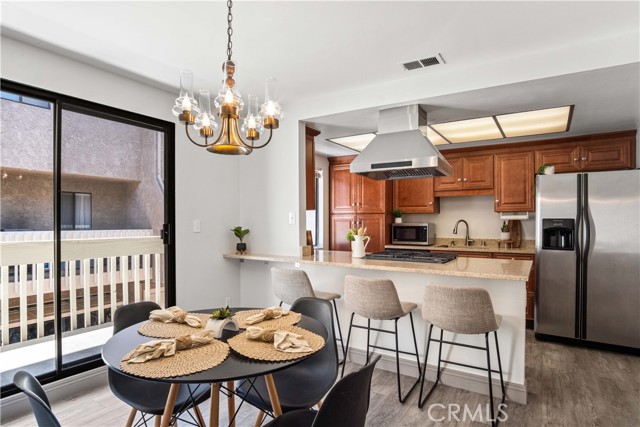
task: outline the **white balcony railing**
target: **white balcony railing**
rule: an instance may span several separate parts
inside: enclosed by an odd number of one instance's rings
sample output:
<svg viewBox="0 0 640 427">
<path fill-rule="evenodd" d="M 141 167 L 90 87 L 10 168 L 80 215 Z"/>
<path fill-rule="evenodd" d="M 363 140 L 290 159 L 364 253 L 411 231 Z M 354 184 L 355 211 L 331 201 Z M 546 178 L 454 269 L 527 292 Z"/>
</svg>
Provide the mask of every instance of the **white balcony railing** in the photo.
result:
<svg viewBox="0 0 640 427">
<path fill-rule="evenodd" d="M 164 247 L 159 236 L 82 238 L 91 234 L 76 237 L 68 231 L 61 242 L 61 268 L 62 317 L 69 320 L 64 330 L 75 330 L 109 322 L 116 307 L 124 304 L 145 300 L 152 300 L 163 306 L 164 296 Z M 45 323 L 54 319 L 54 286 L 56 274 L 53 259 L 54 244 L 52 240 L 15 241 L 4 236 L 0 245 L 0 322 L 2 346 L 45 336 Z M 49 236 L 37 236 L 35 238 L 45 238 Z"/>
</svg>

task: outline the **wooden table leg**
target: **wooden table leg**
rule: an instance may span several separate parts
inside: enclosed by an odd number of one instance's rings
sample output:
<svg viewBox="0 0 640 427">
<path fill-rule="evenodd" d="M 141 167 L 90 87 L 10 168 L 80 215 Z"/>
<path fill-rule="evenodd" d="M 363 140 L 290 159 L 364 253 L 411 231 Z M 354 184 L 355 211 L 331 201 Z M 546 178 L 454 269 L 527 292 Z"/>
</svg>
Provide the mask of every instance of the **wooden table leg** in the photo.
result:
<svg viewBox="0 0 640 427">
<path fill-rule="evenodd" d="M 162 418 L 162 427 L 169 427 L 173 412 L 173 409 L 175 405 L 180 387 L 180 383 L 173 383 L 171 385 L 169 393 L 167 397 L 167 401 L 165 405 L 165 409 Z"/>
<path fill-rule="evenodd" d="M 282 411 L 274 380 L 272 374 L 267 374 L 264 376 L 269 396 L 274 414 L 275 417 L 278 417 L 282 415 Z"/>
<path fill-rule="evenodd" d="M 206 424 L 203 416 L 197 404 L 192 407 L 195 414 L 197 422 L 199 427 L 206 427 Z"/>
<path fill-rule="evenodd" d="M 219 399 L 220 383 L 212 383 L 211 386 L 211 391 L 210 414 L 210 424 L 209 422 L 210 427 L 219 427 Z"/>
<path fill-rule="evenodd" d="M 229 390 L 228 403 L 228 415 L 230 423 L 228 427 L 235 427 L 235 392 L 234 394 L 235 386 L 234 381 L 227 381 L 227 389 Z M 233 422 L 231 420 L 233 416 Z"/>
</svg>

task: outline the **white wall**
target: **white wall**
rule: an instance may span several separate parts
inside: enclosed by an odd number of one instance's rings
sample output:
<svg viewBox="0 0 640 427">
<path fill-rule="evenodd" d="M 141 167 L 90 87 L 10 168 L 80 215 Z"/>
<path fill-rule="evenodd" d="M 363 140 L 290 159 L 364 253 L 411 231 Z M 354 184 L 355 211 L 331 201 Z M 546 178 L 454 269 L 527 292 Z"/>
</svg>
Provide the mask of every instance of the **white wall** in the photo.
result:
<svg viewBox="0 0 640 427">
<path fill-rule="evenodd" d="M 479 196 L 445 197 L 440 198 L 440 214 L 409 214 L 403 215 L 403 222 L 431 222 L 435 224 L 437 237 L 448 238 L 464 238 L 465 229 L 463 223 L 459 227 L 457 236 L 452 233 L 455 223 L 460 219 L 464 219 L 469 225 L 470 237 L 478 242 L 483 239 L 500 239 L 500 227 L 502 223 L 499 213 L 494 212 L 493 195 Z M 523 228 L 523 240 L 535 240 L 535 226 L 534 213 L 530 213 L 530 219 L 521 221 Z"/>
<path fill-rule="evenodd" d="M 239 179 L 241 158 L 213 155 L 189 143 L 184 135 L 182 128 L 177 125 L 175 161 L 176 169 L 176 197 L 177 303 L 187 310 L 222 305 L 225 297 L 230 296 L 233 303 L 240 303 L 238 263 L 224 261 L 221 254 L 234 250 L 235 238 L 229 229 L 241 223 Z M 2 78 L 177 123 L 170 111 L 175 95 L 144 84 L 2 36 L 1 65 Z M 196 235 L 192 232 L 194 219 L 200 219 L 202 232 Z"/>
</svg>

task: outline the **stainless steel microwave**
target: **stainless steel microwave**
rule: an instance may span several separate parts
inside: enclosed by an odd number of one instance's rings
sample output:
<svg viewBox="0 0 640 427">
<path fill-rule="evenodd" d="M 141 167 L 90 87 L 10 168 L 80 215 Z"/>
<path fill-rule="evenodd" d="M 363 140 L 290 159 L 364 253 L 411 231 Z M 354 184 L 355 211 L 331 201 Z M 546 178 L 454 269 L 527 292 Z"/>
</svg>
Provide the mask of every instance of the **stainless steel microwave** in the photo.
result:
<svg viewBox="0 0 640 427">
<path fill-rule="evenodd" d="M 394 223 L 392 226 L 392 244 L 419 245 L 431 245 L 435 243 L 435 224 L 431 223 Z"/>
</svg>

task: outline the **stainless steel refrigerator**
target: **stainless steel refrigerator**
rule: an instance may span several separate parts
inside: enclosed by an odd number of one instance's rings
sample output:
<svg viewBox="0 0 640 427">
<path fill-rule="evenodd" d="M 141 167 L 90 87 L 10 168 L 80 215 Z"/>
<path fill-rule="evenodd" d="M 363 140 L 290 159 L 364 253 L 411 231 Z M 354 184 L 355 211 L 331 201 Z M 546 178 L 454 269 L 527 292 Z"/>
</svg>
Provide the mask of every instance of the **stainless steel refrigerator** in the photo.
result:
<svg viewBox="0 0 640 427">
<path fill-rule="evenodd" d="M 539 334 L 635 348 L 640 348 L 640 170 L 569 174 L 541 175 L 536 178 L 536 277 L 535 332 Z"/>
</svg>

